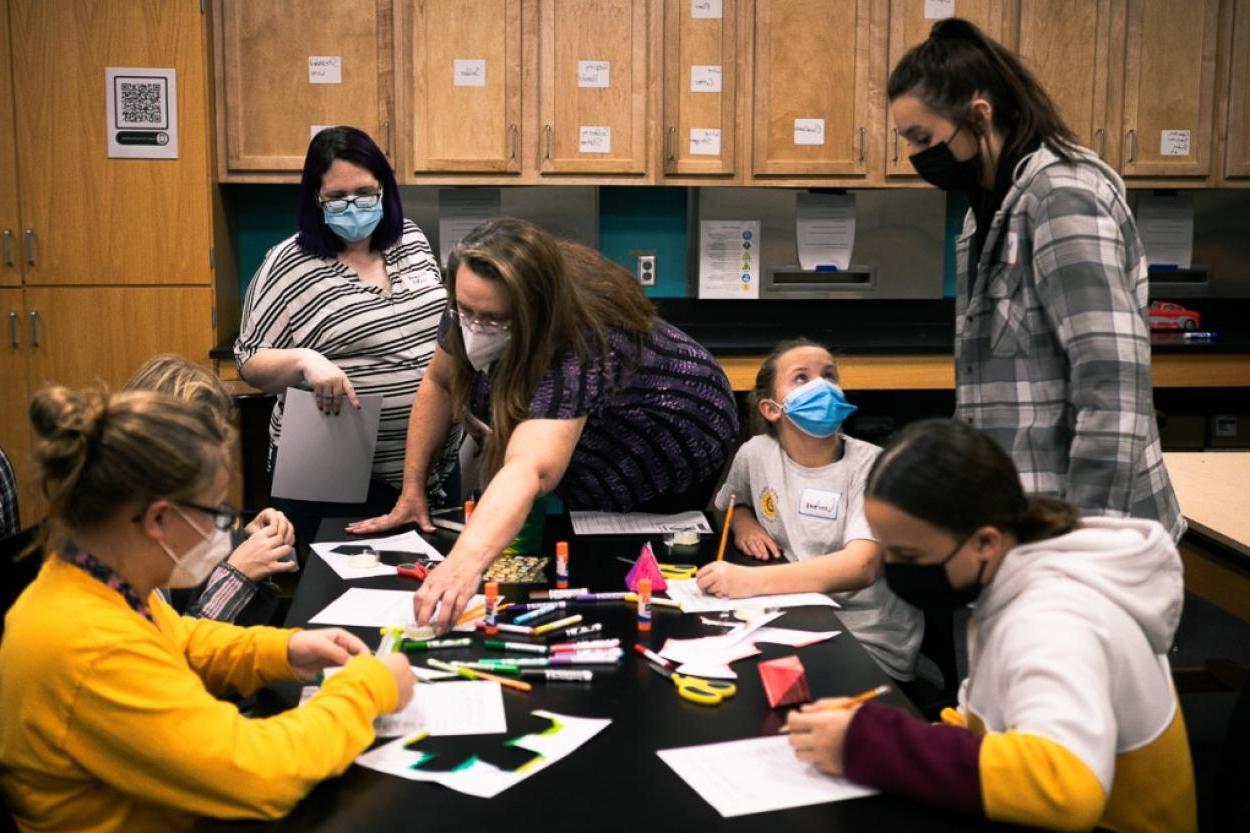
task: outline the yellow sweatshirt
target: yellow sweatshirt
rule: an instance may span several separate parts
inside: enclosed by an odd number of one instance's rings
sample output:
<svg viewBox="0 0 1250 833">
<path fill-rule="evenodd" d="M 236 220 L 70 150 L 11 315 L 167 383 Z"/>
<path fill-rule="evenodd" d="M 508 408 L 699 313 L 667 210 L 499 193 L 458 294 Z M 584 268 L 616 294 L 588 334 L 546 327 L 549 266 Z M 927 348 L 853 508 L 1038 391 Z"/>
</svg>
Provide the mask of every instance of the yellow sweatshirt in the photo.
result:
<svg viewBox="0 0 1250 833">
<path fill-rule="evenodd" d="M 191 828 L 196 815 L 236 818 L 275 818 L 284 814 L 319 781 L 342 772 L 373 740 L 373 718 L 396 707 L 398 694 L 390 672 L 373 657 L 355 657 L 303 707 L 266 719 L 249 719 L 215 696 L 235 691 L 245 695 L 274 680 L 294 678 L 286 657 L 291 630 L 248 628 L 180 617 L 154 592 L 148 600 L 155 626 L 129 607 L 118 591 L 54 555 L 8 613 L 0 655 L 0 785 L 22 831 L 127 831 L 171 831 Z"/>
</svg>

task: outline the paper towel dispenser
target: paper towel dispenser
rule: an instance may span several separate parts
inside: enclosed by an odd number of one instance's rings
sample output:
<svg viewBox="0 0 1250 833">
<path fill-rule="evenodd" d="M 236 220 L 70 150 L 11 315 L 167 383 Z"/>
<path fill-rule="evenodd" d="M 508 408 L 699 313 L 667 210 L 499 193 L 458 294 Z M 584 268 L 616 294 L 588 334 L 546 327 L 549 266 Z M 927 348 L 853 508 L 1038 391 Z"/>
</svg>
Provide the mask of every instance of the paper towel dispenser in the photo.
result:
<svg viewBox="0 0 1250 833">
<path fill-rule="evenodd" d="M 806 270 L 797 266 L 769 268 L 765 271 L 759 297 L 767 299 L 817 299 L 871 297 L 875 295 L 876 271 L 874 267 L 853 264 L 846 270 Z"/>
</svg>

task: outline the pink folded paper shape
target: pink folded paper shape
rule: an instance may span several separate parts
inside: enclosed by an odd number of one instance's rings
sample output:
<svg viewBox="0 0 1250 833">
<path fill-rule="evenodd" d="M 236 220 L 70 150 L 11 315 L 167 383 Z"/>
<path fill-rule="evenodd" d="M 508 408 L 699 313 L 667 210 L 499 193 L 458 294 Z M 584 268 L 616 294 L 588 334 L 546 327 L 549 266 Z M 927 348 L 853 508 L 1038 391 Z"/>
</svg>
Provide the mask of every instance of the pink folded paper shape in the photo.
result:
<svg viewBox="0 0 1250 833">
<path fill-rule="evenodd" d="M 627 588 L 633 592 L 637 592 L 637 584 L 640 579 L 649 578 L 651 582 L 652 593 L 666 591 L 667 584 L 660 570 L 652 549 L 649 542 L 644 544 L 636 561 L 627 574 L 625 581 Z"/>
</svg>

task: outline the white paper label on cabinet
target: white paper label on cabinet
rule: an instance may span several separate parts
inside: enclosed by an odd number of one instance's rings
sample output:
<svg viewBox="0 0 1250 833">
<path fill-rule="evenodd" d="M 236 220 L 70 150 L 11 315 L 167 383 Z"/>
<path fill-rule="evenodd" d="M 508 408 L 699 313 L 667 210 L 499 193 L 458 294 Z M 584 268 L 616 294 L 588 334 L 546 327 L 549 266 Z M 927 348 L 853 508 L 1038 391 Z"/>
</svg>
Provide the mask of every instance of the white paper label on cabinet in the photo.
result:
<svg viewBox="0 0 1250 833">
<path fill-rule="evenodd" d="M 308 56 L 308 78 L 310 84 L 342 84 L 342 71 L 341 56 Z"/>
<path fill-rule="evenodd" d="M 486 87 L 486 61 L 478 59 L 453 59 L 453 80 L 454 86 L 463 87 Z"/>
<path fill-rule="evenodd" d="M 1161 137 L 1160 156 L 1190 156 L 1190 148 L 1191 130 L 1162 130 Z"/>
<path fill-rule="evenodd" d="M 610 61 L 578 61 L 578 86 L 582 88 L 608 88 L 610 84 Z"/>
<path fill-rule="evenodd" d="M 691 71 L 690 92 L 720 93 L 722 89 L 722 67 L 718 65 L 691 65 Z"/>
<path fill-rule="evenodd" d="M 694 19 L 721 19 L 723 15 L 722 12 L 722 0 L 691 0 L 691 17 Z"/>
<path fill-rule="evenodd" d="M 721 151 L 720 147 L 721 133 L 720 129 L 709 129 L 691 128 L 690 133 L 690 147 L 689 154 L 694 155 L 700 155 L 719 156 Z"/>
<path fill-rule="evenodd" d="M 955 16 L 956 12 L 955 5 L 955 0 L 925 0 L 924 9 L 924 15 L 925 19 L 936 20 L 949 18 Z"/>
<path fill-rule="evenodd" d="M 581 126 L 579 147 L 580 153 L 601 153 L 606 154 L 611 152 L 611 128 L 607 126 Z"/>
<path fill-rule="evenodd" d="M 178 121 L 176 71 L 172 68 L 137 68 L 105 67 L 107 158 L 178 159 Z"/>
<path fill-rule="evenodd" d="M 794 144 L 799 145 L 825 145 L 824 132 L 825 124 L 824 119 L 794 119 Z"/>
<path fill-rule="evenodd" d="M 321 131 L 335 125 L 321 124 L 315 124 L 310 126 L 310 141 Z"/>
</svg>

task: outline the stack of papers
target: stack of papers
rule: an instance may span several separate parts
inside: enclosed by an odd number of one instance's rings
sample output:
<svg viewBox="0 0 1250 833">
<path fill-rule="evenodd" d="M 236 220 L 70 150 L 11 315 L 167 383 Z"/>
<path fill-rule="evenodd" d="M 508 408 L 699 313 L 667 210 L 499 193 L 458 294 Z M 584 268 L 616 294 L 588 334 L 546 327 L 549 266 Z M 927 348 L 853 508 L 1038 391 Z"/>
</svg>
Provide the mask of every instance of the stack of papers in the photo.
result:
<svg viewBox="0 0 1250 833">
<path fill-rule="evenodd" d="M 400 711 L 378 717 L 375 721 L 375 732 L 378 737 L 407 736 L 423 730 L 432 736 L 449 735 L 498 734 L 507 732 L 506 719 L 500 685 L 495 682 L 463 680 L 429 685 L 418 684 L 408 705 Z M 413 667 L 414 674 L 428 680 L 453 676 L 448 673 Z M 319 689 L 315 687 L 304 687 L 299 705 L 306 703 Z"/>
<path fill-rule="evenodd" d="M 686 613 L 697 613 L 723 611 L 731 611 L 740 607 L 775 608 L 814 606 L 839 607 L 838 603 L 827 595 L 813 592 L 756 596 L 734 599 L 720 598 L 706 593 L 699 588 L 695 579 L 680 581 L 668 580 L 666 592 L 670 598 L 681 603 L 681 610 Z"/>
<path fill-rule="evenodd" d="M 368 545 L 379 551 L 412 553 L 413 561 L 441 561 L 445 557 L 415 531 L 409 531 L 404 533 L 381 538 L 316 543 L 310 544 L 310 549 L 325 561 L 340 578 L 349 580 L 379 576 L 396 575 L 395 565 L 380 564 L 375 567 L 359 568 L 351 566 L 349 554 L 333 552 L 343 545 L 355 546 Z"/>
</svg>

